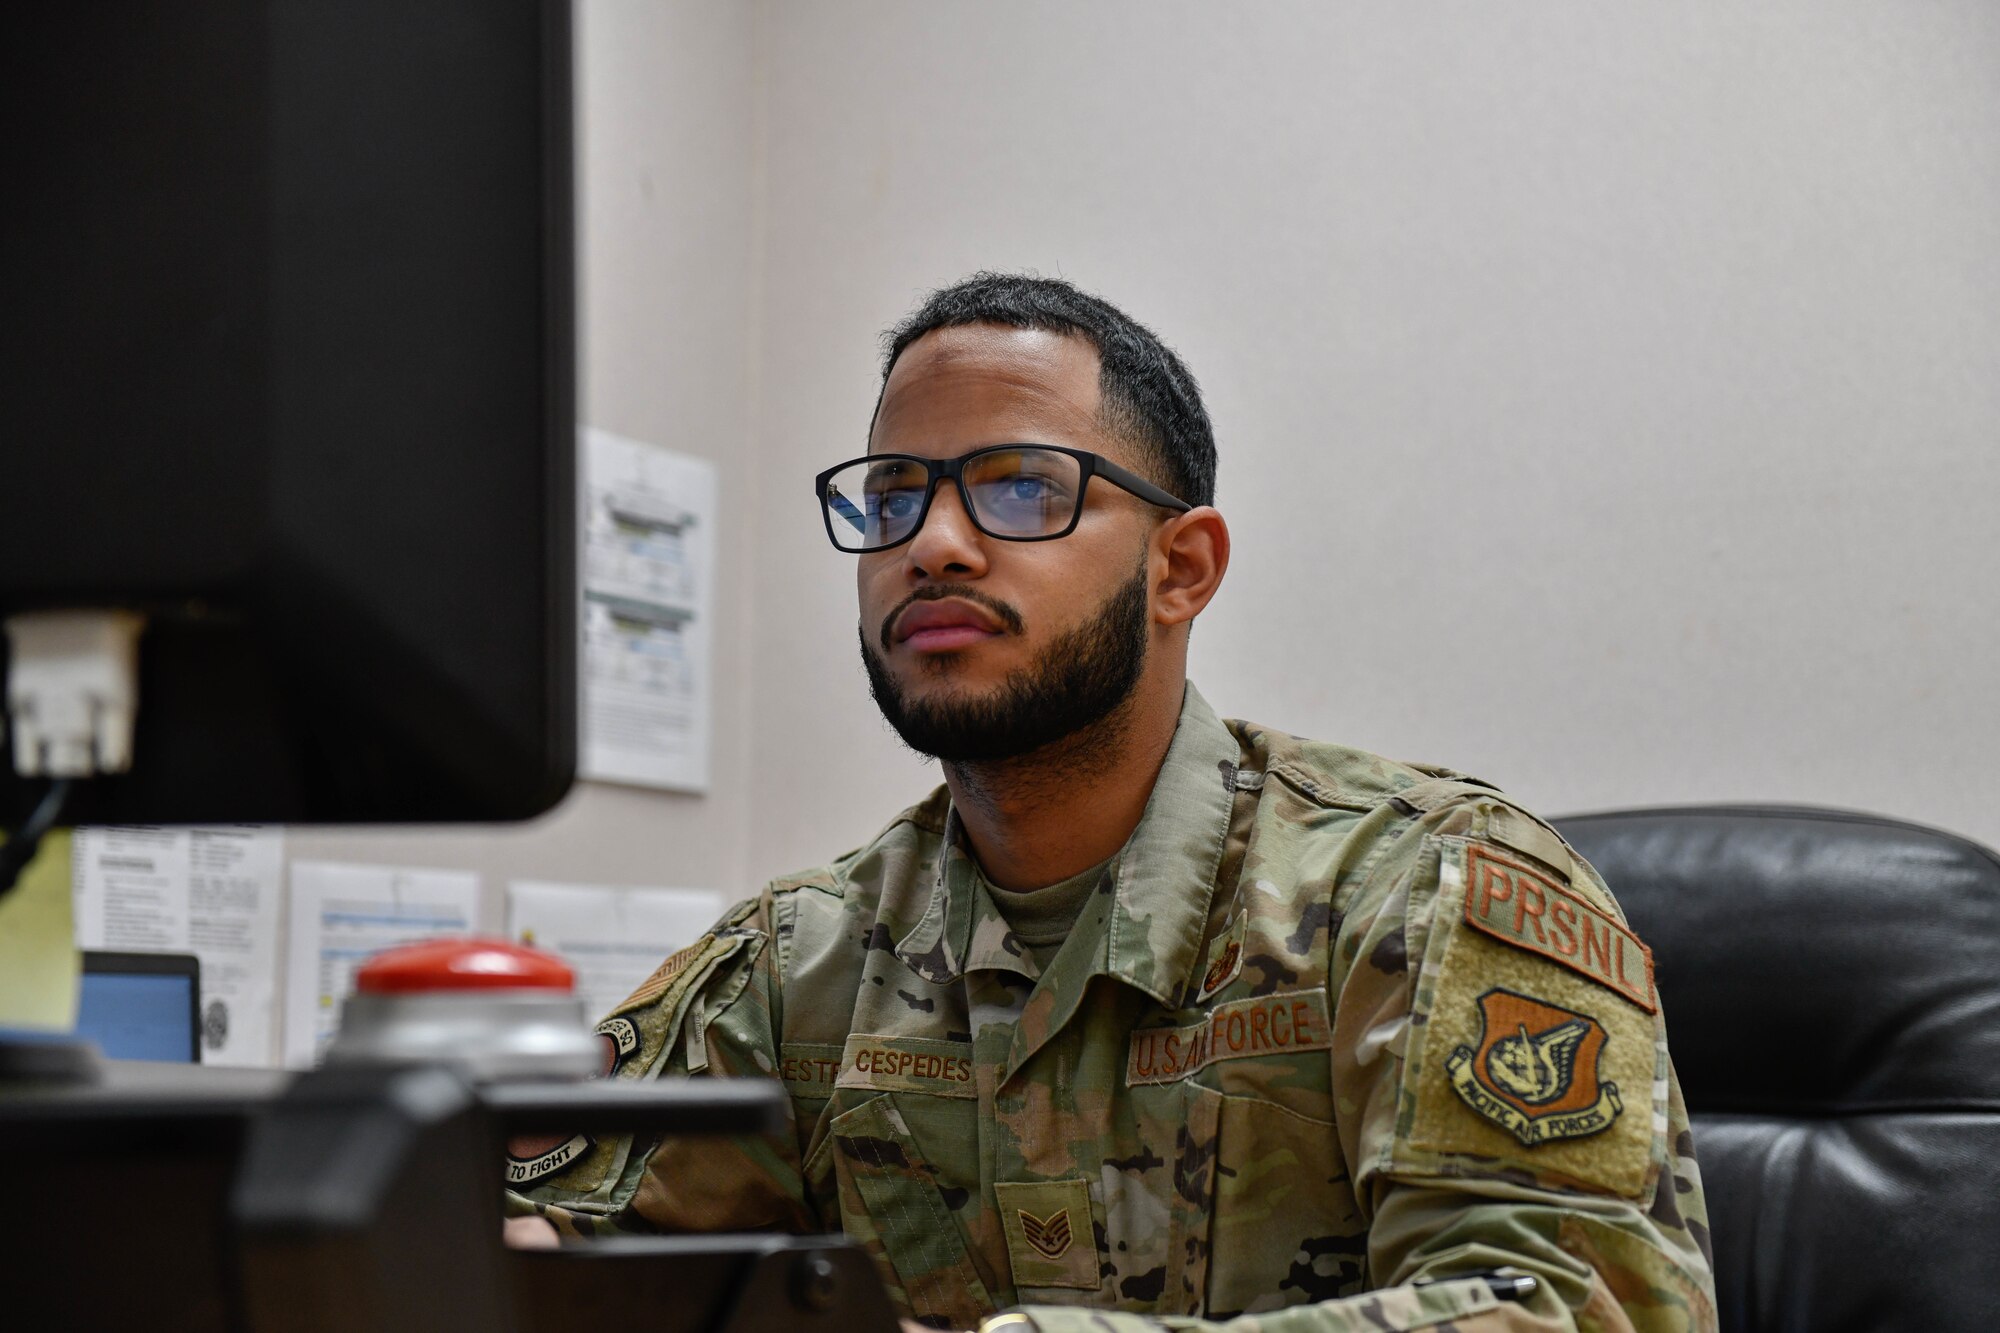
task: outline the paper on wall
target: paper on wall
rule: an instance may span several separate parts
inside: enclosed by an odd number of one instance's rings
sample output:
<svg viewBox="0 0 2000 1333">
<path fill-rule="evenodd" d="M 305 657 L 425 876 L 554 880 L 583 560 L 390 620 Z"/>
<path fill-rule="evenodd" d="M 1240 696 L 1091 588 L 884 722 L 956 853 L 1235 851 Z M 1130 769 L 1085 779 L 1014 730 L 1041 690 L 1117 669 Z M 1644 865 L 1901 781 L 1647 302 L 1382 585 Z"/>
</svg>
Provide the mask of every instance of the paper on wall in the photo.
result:
<svg viewBox="0 0 2000 1333">
<path fill-rule="evenodd" d="M 584 426 L 580 496 L 581 583 L 582 773 L 585 777 L 697 792 L 707 789 L 710 723 L 709 653 L 717 490 L 715 468 L 707 461 Z"/>
<path fill-rule="evenodd" d="M 352 993 L 354 972 L 369 955 L 394 945 L 440 936 L 469 934 L 476 925 L 479 878 L 475 872 L 297 861 L 292 867 L 284 1030 L 284 1064 L 293 1068 L 313 1065 L 337 1028 L 341 1003 Z"/>
<path fill-rule="evenodd" d="M 509 885 L 509 933 L 519 941 L 559 954 L 576 970 L 578 991 L 593 1022 L 631 994 L 667 956 L 697 939 L 711 927 L 727 905 L 720 892 L 671 888 L 624 888 L 518 881 Z"/>
<path fill-rule="evenodd" d="M 70 831 L 59 829 L 49 832 L 10 890 L 0 892 L 0 1029 L 17 1027 L 57 1032 L 73 1031 L 77 1019 L 79 970 L 73 921 Z"/>
<path fill-rule="evenodd" d="M 276 937 L 282 891 L 283 835 L 280 829 L 249 826 L 187 827 L 121 826 L 80 828 L 75 844 L 74 877 L 77 941 L 83 948 L 196 954 L 200 961 L 202 1061 L 216 1065 L 269 1066 L 275 1063 Z"/>
</svg>

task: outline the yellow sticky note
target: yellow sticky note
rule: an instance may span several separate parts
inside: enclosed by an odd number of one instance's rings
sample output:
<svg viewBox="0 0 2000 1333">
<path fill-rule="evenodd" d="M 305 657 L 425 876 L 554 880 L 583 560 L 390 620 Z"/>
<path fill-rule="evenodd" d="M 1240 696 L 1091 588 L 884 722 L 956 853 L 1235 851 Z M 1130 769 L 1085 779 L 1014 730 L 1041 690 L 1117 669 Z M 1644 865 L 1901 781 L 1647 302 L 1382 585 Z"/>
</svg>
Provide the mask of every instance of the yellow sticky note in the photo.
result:
<svg viewBox="0 0 2000 1333">
<path fill-rule="evenodd" d="M 28 1027 L 64 1031 L 73 1030 L 78 1012 L 79 955 L 75 946 L 72 891 L 72 836 L 68 830 L 56 830 L 45 836 L 33 861 L 23 870 L 12 891 L 0 897 L 0 1026 Z"/>
</svg>

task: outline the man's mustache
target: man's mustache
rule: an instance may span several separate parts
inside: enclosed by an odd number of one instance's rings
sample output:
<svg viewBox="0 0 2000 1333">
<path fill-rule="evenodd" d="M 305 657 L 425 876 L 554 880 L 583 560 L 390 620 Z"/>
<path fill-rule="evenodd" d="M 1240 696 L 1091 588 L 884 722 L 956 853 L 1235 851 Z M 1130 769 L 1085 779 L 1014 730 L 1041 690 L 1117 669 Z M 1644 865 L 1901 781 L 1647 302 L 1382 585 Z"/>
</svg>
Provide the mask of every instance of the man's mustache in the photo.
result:
<svg viewBox="0 0 2000 1333">
<path fill-rule="evenodd" d="M 884 654 L 893 649 L 891 634 L 894 623 L 904 611 L 917 602 L 957 598 L 971 602 L 989 611 L 999 619 L 1009 634 L 1023 633 L 1024 623 L 1019 611 L 1009 605 L 967 584 L 929 585 L 914 591 L 894 608 L 881 623 L 879 637 Z"/>
</svg>

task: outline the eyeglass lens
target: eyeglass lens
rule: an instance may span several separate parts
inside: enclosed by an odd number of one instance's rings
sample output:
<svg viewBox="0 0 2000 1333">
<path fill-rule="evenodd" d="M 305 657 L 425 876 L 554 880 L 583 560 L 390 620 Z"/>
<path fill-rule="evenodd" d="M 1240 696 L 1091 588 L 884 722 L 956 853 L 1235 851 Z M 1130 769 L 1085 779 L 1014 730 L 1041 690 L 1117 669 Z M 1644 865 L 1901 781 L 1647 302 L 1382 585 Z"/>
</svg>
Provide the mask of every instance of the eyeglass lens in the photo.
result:
<svg viewBox="0 0 2000 1333">
<path fill-rule="evenodd" d="M 1019 538 L 1045 537 L 1064 530 L 1073 519 L 1081 484 L 1081 466 L 1075 457 L 1051 450 L 1027 447 L 982 453 L 970 459 L 962 474 L 965 495 L 978 525 L 991 535 Z M 859 460 L 830 476 L 822 497 L 837 545 L 846 550 L 868 550 L 897 543 L 910 536 L 923 513 L 932 478 L 931 469 L 916 459 Z"/>
</svg>

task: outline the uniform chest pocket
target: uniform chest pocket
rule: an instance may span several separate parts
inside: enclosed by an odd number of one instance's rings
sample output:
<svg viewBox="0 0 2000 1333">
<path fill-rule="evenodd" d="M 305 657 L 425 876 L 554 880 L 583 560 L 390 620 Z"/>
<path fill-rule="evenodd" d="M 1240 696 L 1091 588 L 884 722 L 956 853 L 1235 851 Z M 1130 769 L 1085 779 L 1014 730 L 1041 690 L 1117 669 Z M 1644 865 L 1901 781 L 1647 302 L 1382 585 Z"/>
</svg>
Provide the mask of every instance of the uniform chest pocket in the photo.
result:
<svg viewBox="0 0 2000 1333">
<path fill-rule="evenodd" d="M 942 1318 L 950 1328 L 972 1328 L 993 1308 L 986 1286 L 970 1258 L 952 1204 L 965 1199 L 947 1200 L 934 1166 L 925 1158 L 894 1093 L 879 1093 L 834 1116 L 823 1150 L 832 1154 L 844 1231 L 873 1254 L 899 1303 L 915 1318 Z"/>
<path fill-rule="evenodd" d="M 1294 1088 L 1282 1101 L 1267 1094 L 1219 1095 L 1214 1104 L 1216 1147 L 1208 1233 L 1207 1312 L 1212 1319 L 1265 1311 L 1353 1295 L 1366 1287 L 1367 1228 L 1356 1203 L 1328 1102 L 1308 1113 L 1299 1106 L 1310 1101 Z"/>
</svg>

